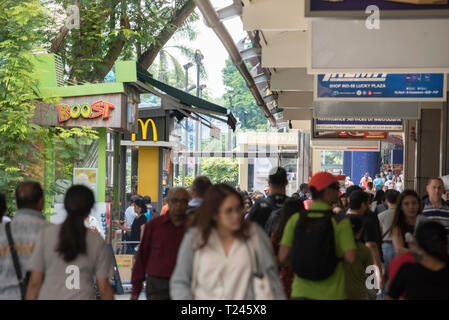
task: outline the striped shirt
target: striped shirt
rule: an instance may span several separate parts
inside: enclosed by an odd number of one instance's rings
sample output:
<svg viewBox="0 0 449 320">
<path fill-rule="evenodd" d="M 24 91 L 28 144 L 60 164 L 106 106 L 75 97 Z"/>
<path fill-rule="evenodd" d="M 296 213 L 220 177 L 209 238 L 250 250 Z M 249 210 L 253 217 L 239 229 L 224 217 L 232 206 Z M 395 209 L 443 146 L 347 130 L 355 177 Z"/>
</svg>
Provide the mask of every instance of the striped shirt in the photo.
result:
<svg viewBox="0 0 449 320">
<path fill-rule="evenodd" d="M 29 209 L 19 209 L 16 213 L 11 223 L 11 231 L 20 262 L 22 275 L 24 277 L 28 269 L 28 263 L 34 249 L 35 243 L 42 229 L 50 225 L 45 219 L 41 212 Z M 6 235 L 5 226 L 0 223 L 0 300 L 20 300 L 20 289 L 10 252 L 9 245 Z"/>
<path fill-rule="evenodd" d="M 448 238 L 448 248 L 449 246 L 449 207 L 448 203 L 443 200 L 442 199 L 442 203 L 439 208 L 435 208 L 430 202 L 428 198 L 426 198 L 424 202 L 424 206 L 422 214 L 429 220 L 436 221 L 440 223 L 445 227 L 447 236 Z"/>
</svg>

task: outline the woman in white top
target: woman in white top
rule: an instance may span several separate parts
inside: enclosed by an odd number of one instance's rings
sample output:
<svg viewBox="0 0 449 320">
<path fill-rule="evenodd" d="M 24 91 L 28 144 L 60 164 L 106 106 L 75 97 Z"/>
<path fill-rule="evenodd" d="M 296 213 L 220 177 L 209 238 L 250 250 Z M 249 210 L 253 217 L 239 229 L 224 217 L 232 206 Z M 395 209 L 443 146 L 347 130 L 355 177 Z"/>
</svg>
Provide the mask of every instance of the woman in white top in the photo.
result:
<svg viewBox="0 0 449 320">
<path fill-rule="evenodd" d="M 207 192 L 201 205 L 196 211 L 192 223 L 192 227 L 187 232 L 179 249 L 176 266 L 170 281 L 170 293 L 172 299 L 204 299 L 235 300 L 262 298 L 267 299 L 286 299 L 280 282 L 270 242 L 263 229 L 253 222 L 244 219 L 244 202 L 240 194 L 233 188 L 224 184 L 218 184 L 211 187 Z M 265 291 L 260 288 L 261 281 L 265 281 Z M 262 277 L 255 280 L 255 273 Z"/>
<path fill-rule="evenodd" d="M 394 189 L 402 193 L 403 191 L 403 184 L 402 180 L 400 176 L 398 176 L 397 175 L 395 184 Z"/>
<path fill-rule="evenodd" d="M 100 234 L 96 231 L 86 228 L 84 221 L 88 216 L 95 203 L 93 192 L 87 187 L 80 185 L 74 185 L 67 190 L 64 201 L 64 206 L 67 212 L 67 219 L 60 225 L 52 225 L 42 231 L 34 249 L 29 266 L 32 271 L 30 280 L 27 289 L 26 300 L 95 300 L 94 277 L 102 300 L 110 300 L 114 298 L 112 289 L 109 283 L 109 279 L 113 274 L 112 256 Z"/>
</svg>

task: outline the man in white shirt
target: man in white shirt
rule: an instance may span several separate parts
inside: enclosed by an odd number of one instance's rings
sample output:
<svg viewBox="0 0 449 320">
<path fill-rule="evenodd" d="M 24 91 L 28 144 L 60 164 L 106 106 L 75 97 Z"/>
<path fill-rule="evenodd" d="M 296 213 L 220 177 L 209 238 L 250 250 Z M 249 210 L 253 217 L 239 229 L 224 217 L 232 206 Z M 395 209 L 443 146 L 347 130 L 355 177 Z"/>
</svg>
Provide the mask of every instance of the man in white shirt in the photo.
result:
<svg viewBox="0 0 449 320">
<path fill-rule="evenodd" d="M 122 225 L 122 229 L 124 233 L 124 237 L 125 241 L 130 241 L 131 229 L 132 223 L 133 225 L 134 220 L 137 216 L 137 214 L 134 210 L 134 204 L 136 200 L 141 199 L 141 197 L 136 195 L 132 195 L 130 199 L 130 206 L 126 209 L 125 214 L 125 222 L 123 226 Z M 127 254 L 132 254 L 134 253 L 127 249 Z M 131 246 L 125 246 L 128 248 Z"/>
</svg>

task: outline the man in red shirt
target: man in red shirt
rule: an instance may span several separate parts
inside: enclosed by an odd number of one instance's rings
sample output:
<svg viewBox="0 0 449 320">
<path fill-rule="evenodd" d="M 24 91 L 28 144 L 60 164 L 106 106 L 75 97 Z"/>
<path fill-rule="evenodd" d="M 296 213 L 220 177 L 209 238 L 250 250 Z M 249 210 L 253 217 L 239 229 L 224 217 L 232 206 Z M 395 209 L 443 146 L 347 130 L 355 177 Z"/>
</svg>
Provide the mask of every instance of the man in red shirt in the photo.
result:
<svg viewBox="0 0 449 320">
<path fill-rule="evenodd" d="M 178 250 L 184 236 L 186 219 L 186 212 L 189 200 L 189 194 L 187 190 L 183 188 L 175 188 L 169 191 L 168 199 L 169 209 L 167 214 L 150 220 L 145 226 L 144 231 L 137 255 L 135 264 L 132 271 L 132 291 L 131 300 L 137 300 L 142 288 L 142 282 L 146 279 L 146 292 L 148 300 L 169 300 L 169 281 L 175 267 Z"/>
</svg>

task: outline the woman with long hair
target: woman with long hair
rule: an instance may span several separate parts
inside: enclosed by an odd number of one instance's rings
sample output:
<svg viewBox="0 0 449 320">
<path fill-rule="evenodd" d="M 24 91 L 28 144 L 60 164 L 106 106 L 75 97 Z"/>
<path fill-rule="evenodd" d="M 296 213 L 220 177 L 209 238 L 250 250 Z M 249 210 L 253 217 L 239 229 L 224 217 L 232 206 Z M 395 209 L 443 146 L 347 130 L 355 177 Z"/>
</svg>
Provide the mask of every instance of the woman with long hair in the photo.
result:
<svg viewBox="0 0 449 320">
<path fill-rule="evenodd" d="M 421 208 L 420 199 L 417 193 L 413 190 L 404 190 L 399 197 L 398 202 L 390 231 L 396 255 L 400 255 L 409 252 L 409 248 L 406 239 L 406 233 L 414 234 L 415 227 L 418 216 L 421 212 Z"/>
<path fill-rule="evenodd" d="M 203 202 L 197 210 L 191 226 L 185 235 L 178 253 L 176 266 L 170 281 L 170 293 L 172 299 L 213 299 L 236 300 L 261 298 L 268 299 L 286 299 L 278 275 L 278 269 L 273 258 L 273 251 L 269 240 L 263 229 L 253 222 L 244 219 L 244 201 L 240 193 L 233 188 L 225 184 L 218 184 L 213 186 L 206 192 Z"/>
<path fill-rule="evenodd" d="M 279 267 L 280 273 L 280 279 L 284 289 L 287 298 L 289 298 L 291 294 L 291 287 L 294 277 L 294 273 L 289 265 L 285 266 L 280 266 L 278 259 L 279 248 L 285 226 L 290 217 L 295 213 L 300 213 L 306 210 L 305 209 L 303 203 L 299 198 L 291 198 L 286 200 L 280 210 L 279 219 L 275 228 L 271 236 L 271 242 L 273 247 L 276 260 Z"/>
<path fill-rule="evenodd" d="M 64 201 L 64 206 L 67 212 L 67 218 L 62 224 L 49 226 L 42 231 L 34 249 L 30 263 L 31 276 L 26 295 L 27 300 L 95 300 L 94 279 L 95 276 L 101 299 L 110 300 L 114 299 L 112 289 L 109 283 L 109 279 L 113 273 L 113 267 L 111 253 L 108 249 L 105 242 L 99 233 L 85 227 L 84 221 L 89 214 L 95 203 L 94 194 L 89 188 L 81 185 L 74 185 L 67 190 Z"/>
<path fill-rule="evenodd" d="M 444 226 L 435 221 L 426 221 L 419 224 L 416 231 L 416 239 L 418 247 L 417 254 L 417 263 L 406 263 L 401 266 L 392 281 L 389 290 L 387 299 L 397 299 L 402 296 L 409 300 L 415 299 L 422 300 L 426 300 L 449 299 L 449 257 L 447 249 L 447 235 Z"/>
</svg>

